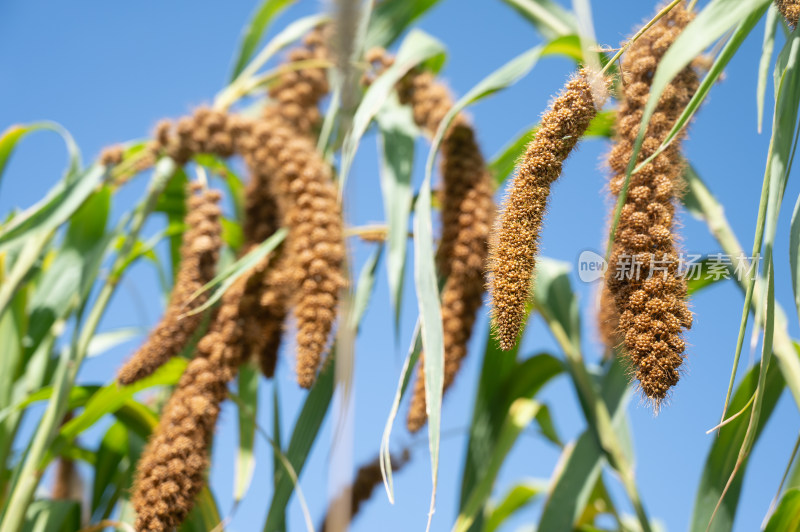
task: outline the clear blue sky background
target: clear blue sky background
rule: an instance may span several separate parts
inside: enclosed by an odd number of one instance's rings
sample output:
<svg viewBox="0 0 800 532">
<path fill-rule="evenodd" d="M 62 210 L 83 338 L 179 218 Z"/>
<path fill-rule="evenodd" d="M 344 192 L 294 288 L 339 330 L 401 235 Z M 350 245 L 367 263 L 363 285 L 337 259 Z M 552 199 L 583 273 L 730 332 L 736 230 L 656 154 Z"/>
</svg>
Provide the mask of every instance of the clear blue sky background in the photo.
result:
<svg viewBox="0 0 800 532">
<path fill-rule="evenodd" d="M 57 120 L 72 132 L 87 159 L 95 157 L 104 145 L 145 136 L 161 117 L 177 117 L 210 100 L 225 84 L 240 33 L 256 2 L 72 2 L 7 0 L 0 5 L 0 127 L 43 119 Z M 730 282 L 713 286 L 692 299 L 696 322 L 688 337 L 689 366 L 669 406 L 657 417 L 634 398 L 629 406 L 635 446 L 637 475 L 648 510 L 674 532 L 687 528 L 703 463 L 713 437 L 704 432 L 717 423 L 726 389 L 742 305 L 740 291 Z M 693 123 L 684 151 L 721 202 L 745 249 L 751 246 L 768 136 L 756 134 L 756 73 L 763 30 L 760 26 L 745 44 Z M 496 67 L 542 40 L 530 25 L 500 1 L 444 0 L 418 23 L 446 44 L 450 52 L 443 74 L 455 94 L 460 96 Z M 413 288 L 408 282 L 400 338 L 394 341 L 385 270 L 381 270 L 376 291 L 357 342 L 355 464 L 371 460 L 376 453 L 416 315 Z M 582 249 L 600 249 L 607 213 L 602 162 L 607 142 L 584 141 L 554 188 L 542 242 L 543 254 L 574 264 Z M 546 58 L 519 84 L 469 109 L 487 158 L 535 121 L 574 66 L 564 58 Z M 486 326 L 482 311 L 470 355 L 456 383 L 445 399 L 439 495 L 433 530 L 448 530 L 456 514 L 461 467 Z M 736 531 L 757 530 L 776 489 L 798 431 L 799 415 L 788 393 L 784 393 L 752 457 L 742 494 Z M 430 467 L 424 436 L 409 438 L 399 420 L 394 437 L 395 447 L 413 444 L 413 462 L 396 477 L 397 502 L 393 507 L 379 490 L 354 523 L 353 530 L 423 530 L 428 506 Z M 40 133 L 26 139 L 15 154 L 0 187 L 0 212 L 32 204 L 57 180 L 65 165 L 64 147 L 55 135 Z M 160 315 L 162 301 L 153 267 L 141 263 L 124 282 L 101 327 L 105 330 L 126 326 L 149 327 Z M 365 137 L 351 180 L 347 214 L 352 225 L 383 220 L 374 135 Z M 560 451 L 530 430 L 521 437 L 502 470 L 494 494 L 503 493 L 515 479 L 550 477 Z M 595 25 L 599 42 L 615 46 L 639 23 L 651 16 L 655 3 L 641 0 L 594 1 Z M 236 410 L 225 407 L 217 435 L 211 479 L 224 515 L 231 509 L 236 438 Z M 231 519 L 229 530 L 260 530 L 270 497 L 271 457 L 267 444 L 257 441 L 258 463 L 251 491 Z M 792 335 L 799 336 L 788 268 L 788 226 L 798 184 L 789 180 L 776 249 L 777 300 L 787 311 Z M 326 508 L 330 423 L 326 424 L 302 476 L 302 486 L 317 524 Z M 575 437 L 585 426 L 568 380 L 560 378 L 541 394 L 552 410 L 557 428 L 565 440 Z M 296 388 L 290 351 L 285 348 L 277 378 L 281 388 L 284 435 L 290 430 L 304 394 Z M 80 382 L 107 382 L 136 344 L 130 343 L 86 363 Z M 585 357 L 596 361 L 601 353 L 594 334 L 593 297 L 596 285 L 583 284 L 573 275 L 585 326 Z M 704 225 L 683 214 L 685 247 L 696 254 L 719 251 Z M 538 318 L 529 329 L 521 352 L 558 351 Z M 542 506 L 535 503 L 510 522 L 506 530 L 527 530 L 536 522 Z M 302 0 L 279 19 L 278 26 L 325 7 L 317 1 Z M 143 192 L 143 178 L 114 200 L 117 217 Z M 260 419 L 263 427 L 271 427 L 271 385 L 263 381 Z M 290 530 L 303 530 L 299 504 L 293 497 L 289 511 Z M 631 511 L 615 477 L 606 478 L 623 511 Z M 359 245 L 353 250 L 357 269 L 370 250 Z M 82 441 L 89 446 L 101 432 L 98 427 Z M 162 222 L 156 221 L 146 228 L 153 235 Z M 418 154 L 427 154 L 427 145 L 420 142 Z"/>
</svg>

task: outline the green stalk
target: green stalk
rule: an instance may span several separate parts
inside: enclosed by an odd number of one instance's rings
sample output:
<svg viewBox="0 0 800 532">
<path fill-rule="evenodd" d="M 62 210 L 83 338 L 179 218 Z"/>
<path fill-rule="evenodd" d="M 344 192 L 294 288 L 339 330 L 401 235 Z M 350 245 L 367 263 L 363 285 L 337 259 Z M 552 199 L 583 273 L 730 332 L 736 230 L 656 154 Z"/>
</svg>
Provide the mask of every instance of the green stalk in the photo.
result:
<svg viewBox="0 0 800 532">
<path fill-rule="evenodd" d="M 146 220 L 155 207 L 157 199 L 174 170 L 174 163 L 170 160 L 164 160 L 157 168 L 151 181 L 147 196 L 133 219 L 130 229 L 119 254 L 114 262 L 111 272 L 99 294 L 81 330 L 73 339 L 71 348 L 64 351 L 54 377 L 53 392 L 44 415 L 40 421 L 21 469 L 7 503 L 5 515 L 0 523 L 0 530 L 8 532 L 17 532 L 23 528 L 26 513 L 45 468 L 47 451 L 57 434 L 67 407 L 68 398 L 80 367 L 87 353 L 89 344 L 121 277 L 122 270 L 136 242 Z"/>
<path fill-rule="evenodd" d="M 731 256 L 735 267 L 742 262 L 744 271 L 750 272 L 751 264 L 744 257 L 744 251 L 726 217 L 723 208 L 690 166 L 685 175 L 687 186 L 687 200 L 693 202 L 699 209 L 711 233 L 725 253 Z M 797 405 L 800 409 L 800 363 L 792 341 L 787 332 L 787 319 L 780 305 L 775 303 L 775 326 L 773 344 L 773 351 L 780 365 L 781 371 Z M 757 310 L 753 300 L 759 301 L 763 292 L 762 282 L 756 279 L 752 284 L 752 290 L 749 308 Z M 736 279 L 740 288 L 747 294 L 750 284 L 747 279 Z"/>
<path fill-rule="evenodd" d="M 594 432 L 611 465 L 618 473 L 629 498 L 633 506 L 643 532 L 651 532 L 650 523 L 636 484 L 634 472 L 624 453 L 612 424 L 611 416 L 605 403 L 597 391 L 586 369 L 579 345 L 572 341 L 567 333 L 558 321 L 547 315 L 545 310 L 537 305 L 537 309 L 545 319 L 553 335 L 565 354 L 577 392 L 586 409 L 587 420 Z"/>
<path fill-rule="evenodd" d="M 721 421 L 724 420 L 732 393 L 741 353 L 755 285 L 755 274 L 747 284 L 745 290 L 745 299 L 743 307 L 732 370 L 721 417 Z M 762 186 L 761 197 L 758 210 L 756 230 L 753 245 L 753 251 L 751 256 L 755 257 L 760 250 L 762 245 L 766 219 L 766 212 L 768 200 L 770 183 L 770 172 L 768 167 Z M 773 146 L 771 142 L 767 157 L 767 161 L 771 160 Z M 744 271 L 750 272 L 749 268 Z"/>
</svg>

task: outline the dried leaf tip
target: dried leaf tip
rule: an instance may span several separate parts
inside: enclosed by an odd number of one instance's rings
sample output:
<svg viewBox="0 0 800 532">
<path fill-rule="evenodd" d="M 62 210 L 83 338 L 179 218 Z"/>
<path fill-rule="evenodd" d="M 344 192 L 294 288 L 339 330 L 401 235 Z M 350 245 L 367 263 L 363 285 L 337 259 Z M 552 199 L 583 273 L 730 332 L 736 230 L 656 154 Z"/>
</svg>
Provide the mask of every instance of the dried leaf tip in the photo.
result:
<svg viewBox="0 0 800 532">
<path fill-rule="evenodd" d="M 551 185 L 560 175 L 563 163 L 584 133 L 597 112 L 587 71 L 583 71 L 573 76 L 542 117 L 540 130 L 528 146 L 525 155 L 509 188 L 490 241 L 489 268 L 492 324 L 501 349 L 509 350 L 515 345 L 525 318 L 525 306 L 532 294 L 532 283 L 540 233 Z"/>
</svg>

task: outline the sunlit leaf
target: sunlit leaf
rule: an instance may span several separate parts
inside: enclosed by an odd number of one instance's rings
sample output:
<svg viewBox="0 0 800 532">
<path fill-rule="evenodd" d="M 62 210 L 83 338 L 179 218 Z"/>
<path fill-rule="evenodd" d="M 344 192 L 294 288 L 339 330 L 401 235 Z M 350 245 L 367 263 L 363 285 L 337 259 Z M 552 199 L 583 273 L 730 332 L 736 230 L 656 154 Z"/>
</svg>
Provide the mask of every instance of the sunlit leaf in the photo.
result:
<svg viewBox="0 0 800 532">
<path fill-rule="evenodd" d="M 398 104 L 395 98 L 390 98 L 377 116 L 381 154 L 381 188 L 388 227 L 387 239 L 388 249 L 387 268 L 390 292 L 395 314 L 395 331 L 397 332 L 402 304 L 402 298 L 408 242 L 408 234 L 413 192 L 411 186 L 414 156 L 414 142 L 418 132 L 409 108 Z"/>
<path fill-rule="evenodd" d="M 231 77 L 231 81 L 235 79 L 243 70 L 255 51 L 259 42 L 267 30 L 273 19 L 291 4 L 295 1 L 293 0 L 264 0 L 259 6 L 251 18 L 249 24 L 244 28 L 242 37 L 236 57 L 233 70 Z"/>
</svg>

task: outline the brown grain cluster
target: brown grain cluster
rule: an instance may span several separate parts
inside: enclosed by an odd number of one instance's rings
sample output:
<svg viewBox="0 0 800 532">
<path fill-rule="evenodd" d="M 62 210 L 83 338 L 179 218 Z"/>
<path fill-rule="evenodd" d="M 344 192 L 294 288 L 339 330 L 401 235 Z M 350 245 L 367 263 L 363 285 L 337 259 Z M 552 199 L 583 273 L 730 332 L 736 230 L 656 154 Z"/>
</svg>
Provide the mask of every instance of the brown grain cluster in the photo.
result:
<svg viewBox="0 0 800 532">
<path fill-rule="evenodd" d="M 99 157 L 100 163 L 106 166 L 113 166 L 119 164 L 123 160 L 124 154 L 124 148 L 120 145 L 112 145 L 103 149 Z"/>
<path fill-rule="evenodd" d="M 285 69 L 269 92 L 271 102 L 266 108 L 253 136 L 254 144 L 245 153 L 245 159 L 253 174 L 250 188 L 268 190 L 276 209 L 275 227 L 282 224 L 290 230 L 283 252 L 265 278 L 259 311 L 251 320 L 264 324 L 260 335 L 251 335 L 262 371 L 269 376 L 273 372 L 284 321 L 291 303 L 295 303 L 295 316 L 297 320 L 297 364 L 298 382 L 304 387 L 311 387 L 334 322 L 339 293 L 344 284 L 342 269 L 344 258 L 343 229 L 341 211 L 328 167 L 316 151 L 316 129 L 320 123 L 319 102 L 329 91 L 326 69 L 313 63 L 323 64 L 328 59 L 327 26 L 311 31 L 304 41 L 304 45 L 290 52 Z M 248 190 L 248 209 L 262 209 L 264 204 L 257 192 Z M 300 62 L 311 62 L 310 66 L 292 68 Z"/>
<path fill-rule="evenodd" d="M 271 92 L 273 100 L 260 118 L 250 119 L 202 108 L 173 125 L 167 121 L 158 126 L 153 151 L 166 153 L 182 165 L 196 154 L 205 152 L 227 157 L 235 153 L 243 157 L 252 175 L 247 191 L 244 253 L 271 235 L 281 225 L 289 227 L 289 234 L 279 256 L 267 256 L 225 293 L 207 334 L 199 341 L 196 353 L 165 407 L 158 426 L 139 461 L 133 499 L 138 515 L 137 530 L 169 530 L 181 524 L 205 482 L 209 444 L 228 383 L 236 376 L 240 364 L 256 355 L 265 373 L 271 376 L 287 308 L 294 306 L 298 329 L 298 381 L 307 388 L 312 385 L 334 322 L 339 292 L 344 285 L 343 266 L 344 255 L 343 222 L 331 171 L 316 150 L 312 130 L 319 118 L 316 104 L 327 89 L 324 70 L 316 69 L 285 70 Z M 291 54 L 293 60 L 315 59 L 320 52 L 321 38 L 315 31 L 306 41 L 304 52 Z"/>
<path fill-rule="evenodd" d="M 328 528 L 329 516 L 333 515 L 335 509 L 349 502 L 349 507 L 347 515 L 351 521 L 356 517 L 364 503 L 370 499 L 375 488 L 381 484 L 383 480 L 381 471 L 380 458 L 378 457 L 358 469 L 354 482 L 340 493 L 331 503 L 322 524 L 319 528 L 320 532 L 325 532 Z M 406 449 L 400 457 L 391 457 L 392 471 L 398 472 L 410 459 L 410 452 Z"/>
<path fill-rule="evenodd" d="M 560 176 L 563 163 L 584 133 L 597 110 L 586 74 L 583 70 L 579 75 L 573 76 L 542 117 L 540 128 L 529 145 L 509 188 L 490 243 L 490 256 L 489 260 L 491 307 L 493 327 L 501 348 L 509 351 L 516 343 L 525 318 L 525 306 L 532 294 L 533 280 L 539 237 L 552 183 Z"/>
<path fill-rule="evenodd" d="M 259 297 L 260 306 L 248 316 L 245 339 L 248 351 L 255 354 L 265 375 L 273 375 L 285 317 L 293 305 L 297 326 L 297 364 L 298 382 L 308 389 L 313 383 L 334 324 L 339 292 L 345 283 L 343 274 L 344 248 L 342 215 L 330 169 L 317 151 L 313 132 L 320 119 L 318 101 L 329 91 L 325 68 L 315 65 L 327 57 L 323 28 L 309 34 L 303 46 L 289 53 L 289 61 L 270 91 L 271 103 L 267 105 L 261 118 L 249 119 L 201 108 L 191 116 L 180 119 L 174 127 L 168 121 L 158 126 L 156 137 L 159 148 L 181 164 L 187 161 L 195 154 L 206 152 L 226 157 L 236 152 L 243 157 L 252 175 L 247 189 L 245 226 L 246 250 L 268 238 L 280 226 L 289 227 L 289 234 L 279 256 L 264 278 Z M 292 64 L 301 61 L 312 61 L 312 67 L 294 68 Z"/>
<path fill-rule="evenodd" d="M 312 31 L 304 40 L 303 45 L 289 52 L 287 62 L 283 65 L 284 70 L 269 90 L 270 103 L 264 113 L 265 119 L 278 118 L 295 129 L 300 135 L 311 136 L 321 119 L 318 103 L 329 91 L 326 65 L 330 59 L 330 54 L 327 44 L 331 26 L 322 26 Z M 311 65 L 297 68 L 296 65 Z"/>
<path fill-rule="evenodd" d="M 686 304 L 687 292 L 685 280 L 679 271 L 678 238 L 675 228 L 675 205 L 681 194 L 683 166 L 679 138 L 651 162 L 631 176 L 626 200 L 621 213 L 606 277 L 607 287 L 614 300 L 619 318 L 619 331 L 643 393 L 657 407 L 678 381 L 685 345 L 682 333 L 692 325 L 692 315 Z M 616 197 L 621 192 L 645 105 L 649 96 L 652 77 L 661 58 L 692 18 L 682 5 L 678 5 L 629 49 L 622 62 L 624 98 L 618 110 L 617 138 L 607 160 L 611 169 L 610 190 Z M 637 160 L 641 161 L 655 153 L 698 87 L 698 76 L 691 66 L 681 71 L 665 90 L 647 127 L 642 147 Z"/>
<path fill-rule="evenodd" d="M 204 303 L 208 298 L 208 291 L 193 298 L 196 292 L 214 277 L 221 243 L 221 214 L 219 206 L 220 195 L 218 191 L 203 188 L 193 183 L 188 194 L 188 207 L 185 219 L 186 229 L 184 233 L 180 252 L 181 260 L 174 287 L 164 317 L 152 331 L 146 341 L 126 364 L 120 369 L 117 379 L 120 384 L 128 385 L 148 376 L 171 358 L 177 355 L 187 344 L 201 323 L 203 314 L 186 314 Z"/>
<path fill-rule="evenodd" d="M 193 506 L 195 498 L 205 484 L 205 476 L 209 461 L 209 446 L 221 405 L 227 394 L 227 384 L 235 378 L 239 367 L 246 357 L 242 344 L 243 331 L 241 318 L 251 312 L 258 302 L 255 292 L 262 280 L 265 259 L 249 277 L 242 277 L 224 294 L 221 305 L 209 331 L 198 344 L 195 358 L 190 361 L 175 390 L 162 411 L 159 423 L 143 452 L 138 464 L 132 502 L 137 514 L 136 531 L 167 531 L 179 526 Z"/>
<path fill-rule="evenodd" d="M 481 305 L 485 284 L 484 274 L 488 252 L 488 237 L 494 213 L 493 189 L 490 175 L 476 140 L 474 130 L 463 115 L 457 115 L 442 140 L 440 170 L 442 182 L 439 195 L 441 207 L 442 232 L 436 258 L 439 274 L 446 280 L 441 295 L 441 305 L 444 335 L 444 391 L 451 386 L 467 352 L 467 344 L 471 335 L 477 312 Z M 412 72 L 401 81 L 398 91 L 401 102 L 411 106 L 415 122 L 429 135 L 433 136 L 453 104 L 449 91 L 428 72 Z M 420 360 L 407 422 L 408 430 L 417 432 L 427 420 L 424 381 L 424 355 Z M 373 51 L 371 63 L 379 60 Z"/>
<path fill-rule="evenodd" d="M 775 4 L 792 28 L 796 27 L 800 18 L 800 0 L 775 0 Z"/>
</svg>

